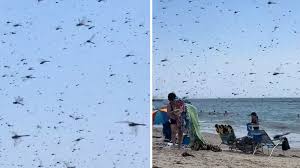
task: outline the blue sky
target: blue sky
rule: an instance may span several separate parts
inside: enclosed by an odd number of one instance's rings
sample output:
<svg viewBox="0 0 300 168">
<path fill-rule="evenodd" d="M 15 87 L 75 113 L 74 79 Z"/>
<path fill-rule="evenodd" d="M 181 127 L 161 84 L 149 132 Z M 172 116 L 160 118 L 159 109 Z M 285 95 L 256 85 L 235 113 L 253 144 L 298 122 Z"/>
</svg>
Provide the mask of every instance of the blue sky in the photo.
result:
<svg viewBox="0 0 300 168">
<path fill-rule="evenodd" d="M 299 97 L 300 71 L 300 48 L 298 44 L 300 43 L 300 13 L 297 8 L 300 4 L 300 2 L 295 0 L 273 0 L 274 4 L 268 4 L 269 1 L 247 0 L 242 2 L 237 0 L 223 1 L 217 0 L 209 1 L 199 0 L 183 1 L 166 0 L 164 1 L 154 1 L 153 39 L 154 37 L 153 62 L 153 97 L 165 98 L 169 92 L 174 91 L 181 97 L 198 98 L 235 97 Z M 274 72 L 283 73 L 278 75 L 273 75 Z"/>
<path fill-rule="evenodd" d="M 149 2 L 137 0 L 124 1 L 108 0 L 97 2 L 97 0 L 44 1 L 29 0 L 31 1 L 0 1 L 0 9 L 1 45 L 0 70 L 1 74 L 0 85 L 0 104 L 1 108 L 0 121 L 1 140 L 0 145 L 1 156 L 0 167 L 5 168 L 16 167 L 20 165 L 27 167 L 36 167 L 40 165 L 44 167 L 64 167 L 65 165 L 90 168 L 99 166 L 106 167 L 149 167 L 149 70 Z M 123 120 L 145 123 L 146 127 L 140 127 L 136 130 L 129 128 L 126 124 L 114 123 Z M 30 134 L 30 137 L 25 137 L 16 146 L 11 138 L 15 134 Z M 13 104 L 14 99 L 19 96 L 24 99 L 24 105 Z M 26 75 L 33 75 L 33 79 L 23 80 Z M 80 20 L 84 20 L 84 26 L 76 26 Z M 94 35 L 91 43 L 84 43 Z M 39 64 L 42 59 L 50 62 Z M 85 138 L 78 142 L 73 142 L 78 138 Z M 124 57 L 129 54 L 134 56 Z"/>
</svg>

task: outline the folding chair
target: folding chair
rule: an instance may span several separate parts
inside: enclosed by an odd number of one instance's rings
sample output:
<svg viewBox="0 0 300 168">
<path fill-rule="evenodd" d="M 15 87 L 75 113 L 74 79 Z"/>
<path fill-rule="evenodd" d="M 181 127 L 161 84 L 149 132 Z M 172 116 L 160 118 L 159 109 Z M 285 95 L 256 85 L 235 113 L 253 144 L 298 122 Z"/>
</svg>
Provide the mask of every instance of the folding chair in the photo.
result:
<svg viewBox="0 0 300 168">
<path fill-rule="evenodd" d="M 253 153 L 253 156 L 257 150 L 258 147 L 262 147 L 262 149 L 265 145 L 268 149 L 268 153 L 270 158 L 271 157 L 275 148 L 282 145 L 283 139 L 284 141 L 284 136 L 282 135 L 277 138 L 272 140 L 269 136 L 265 131 L 266 130 L 256 130 L 253 137 L 257 136 L 259 140 L 258 139 L 257 144 Z M 269 153 L 269 148 L 272 148 L 271 153 Z M 255 138 L 253 138 L 254 140 L 255 142 Z M 286 135 L 285 133 L 284 135 Z"/>
<path fill-rule="evenodd" d="M 229 148 L 231 151 L 234 147 L 236 141 L 236 137 L 234 133 L 233 129 L 229 132 L 220 132 L 218 129 L 217 132 L 218 133 L 220 137 L 222 142 L 217 146 L 221 146 L 219 145 L 224 144 L 230 147 Z M 226 126 L 229 127 L 229 126 L 230 125 Z"/>
</svg>

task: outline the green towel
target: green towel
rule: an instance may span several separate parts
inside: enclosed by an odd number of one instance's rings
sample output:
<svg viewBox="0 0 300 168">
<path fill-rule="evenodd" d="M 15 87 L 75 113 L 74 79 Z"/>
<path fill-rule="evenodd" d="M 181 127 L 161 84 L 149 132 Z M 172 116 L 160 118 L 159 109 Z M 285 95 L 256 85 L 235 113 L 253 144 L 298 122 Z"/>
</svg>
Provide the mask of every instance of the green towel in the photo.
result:
<svg viewBox="0 0 300 168">
<path fill-rule="evenodd" d="M 189 120 L 189 127 L 188 131 L 190 136 L 190 146 L 192 150 L 197 150 L 195 151 L 202 150 L 210 150 L 215 152 L 219 152 L 222 151 L 220 147 L 216 145 L 212 145 L 207 142 L 201 133 L 201 129 L 199 121 L 197 108 L 192 105 L 188 104 L 186 104 L 187 112 L 187 116 Z"/>
<path fill-rule="evenodd" d="M 201 129 L 198 116 L 198 112 L 196 107 L 190 104 L 186 104 L 187 109 L 187 113 L 189 120 L 189 130 L 190 136 L 192 141 L 199 141 L 199 140 L 204 144 L 206 144 L 206 142 L 204 138 L 201 133 Z"/>
</svg>

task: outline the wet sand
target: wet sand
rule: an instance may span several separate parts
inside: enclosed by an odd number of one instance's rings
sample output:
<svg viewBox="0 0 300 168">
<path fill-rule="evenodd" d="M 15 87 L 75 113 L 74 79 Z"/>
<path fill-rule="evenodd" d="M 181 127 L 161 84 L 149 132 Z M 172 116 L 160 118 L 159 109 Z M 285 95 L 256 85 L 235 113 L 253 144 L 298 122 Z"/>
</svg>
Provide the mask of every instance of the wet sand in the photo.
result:
<svg viewBox="0 0 300 168">
<path fill-rule="evenodd" d="M 216 152 L 203 150 L 197 151 L 193 151 L 189 149 L 183 149 L 179 150 L 174 148 L 172 148 L 163 142 L 162 128 L 153 128 L 153 168 L 193 168 L 197 167 L 206 168 L 255 168 L 260 167 L 271 168 L 300 168 L 300 149 L 294 149 L 291 145 L 291 149 L 283 153 L 279 146 L 274 152 L 271 158 L 269 158 L 267 149 L 264 150 L 264 155 L 263 153 L 255 154 L 256 155 L 249 154 L 245 154 L 239 151 L 230 151 L 226 145 L 221 145 L 222 152 Z M 203 133 L 207 141 L 212 144 L 219 144 L 221 141 L 217 134 Z M 194 157 L 190 156 L 184 157 L 181 155 L 183 152 L 187 152 L 190 154 L 194 155 Z"/>
</svg>

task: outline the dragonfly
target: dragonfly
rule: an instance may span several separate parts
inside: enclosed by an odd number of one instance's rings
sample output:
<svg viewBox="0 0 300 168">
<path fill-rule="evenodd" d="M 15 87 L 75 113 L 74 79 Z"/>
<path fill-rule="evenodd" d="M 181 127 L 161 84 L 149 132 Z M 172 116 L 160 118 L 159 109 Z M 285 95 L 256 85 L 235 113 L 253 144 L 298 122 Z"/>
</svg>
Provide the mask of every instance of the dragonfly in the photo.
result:
<svg viewBox="0 0 300 168">
<path fill-rule="evenodd" d="M 146 124 L 137 123 L 129 121 L 119 121 L 115 123 L 124 123 L 129 124 L 127 125 L 131 127 L 138 126 L 146 126 Z"/>
<path fill-rule="evenodd" d="M 25 100 L 21 97 L 19 96 L 17 97 L 16 97 L 14 102 L 12 103 L 14 104 L 18 104 L 23 106 L 24 105 L 23 101 Z"/>
<path fill-rule="evenodd" d="M 78 23 L 76 25 L 77 27 L 82 26 L 89 26 L 87 25 L 86 24 L 86 18 L 85 17 L 81 19 L 78 19 Z"/>
<path fill-rule="evenodd" d="M 14 140 L 14 146 L 15 146 L 22 140 L 20 139 L 24 137 L 28 137 L 31 136 L 27 134 L 21 135 L 16 134 L 18 133 L 13 132 L 12 131 L 13 135 L 11 138 Z"/>
<path fill-rule="evenodd" d="M 29 135 L 15 135 L 10 138 L 14 139 L 18 139 L 24 137 L 31 136 Z"/>
<path fill-rule="evenodd" d="M 88 40 L 84 43 L 88 43 L 95 44 L 92 40 L 94 39 L 95 35 L 94 33 L 89 40 L 88 38 Z"/>
<path fill-rule="evenodd" d="M 70 164 L 66 162 L 64 162 L 64 163 L 66 167 L 67 168 L 76 168 L 76 166 L 70 166 Z"/>
<path fill-rule="evenodd" d="M 126 124 L 131 128 L 133 128 L 131 130 L 134 135 L 137 136 L 138 132 L 138 126 L 146 126 L 146 124 L 141 123 L 137 123 L 129 121 L 119 121 L 115 123 L 122 123 Z"/>
<path fill-rule="evenodd" d="M 95 44 L 95 42 L 93 42 L 94 37 L 95 39 L 96 34 L 93 34 L 91 37 L 82 44 L 79 45 L 84 45 L 88 43 L 93 44 Z"/>
<path fill-rule="evenodd" d="M 40 60 L 40 64 L 43 64 L 51 62 L 49 60 L 41 59 Z"/>
</svg>

